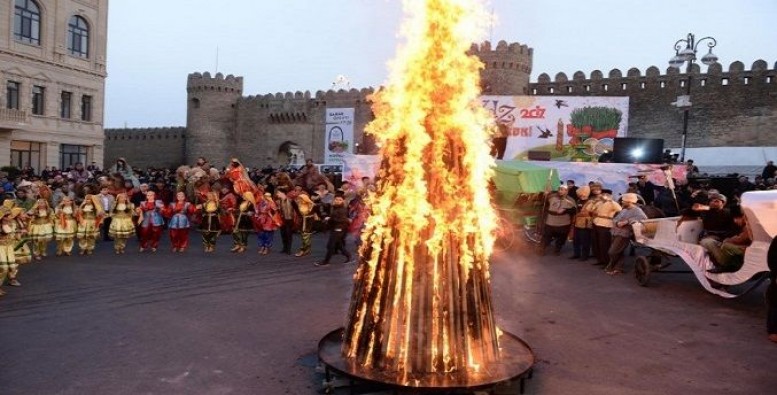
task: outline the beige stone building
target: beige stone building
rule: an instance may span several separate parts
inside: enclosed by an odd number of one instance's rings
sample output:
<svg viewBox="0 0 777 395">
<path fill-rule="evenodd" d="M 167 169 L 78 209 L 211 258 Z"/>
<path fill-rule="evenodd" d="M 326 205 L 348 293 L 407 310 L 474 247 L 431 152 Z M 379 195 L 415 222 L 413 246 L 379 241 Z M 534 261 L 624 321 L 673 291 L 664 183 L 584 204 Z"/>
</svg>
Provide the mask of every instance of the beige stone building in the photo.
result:
<svg viewBox="0 0 777 395">
<path fill-rule="evenodd" d="M 38 172 L 47 166 L 66 167 L 80 161 L 87 165 L 93 161 L 102 164 L 104 132 L 103 125 L 106 59 L 108 0 L 1 0 L 0 5 L 0 80 L 5 91 L 0 98 L 0 166 L 32 167 Z"/>
</svg>

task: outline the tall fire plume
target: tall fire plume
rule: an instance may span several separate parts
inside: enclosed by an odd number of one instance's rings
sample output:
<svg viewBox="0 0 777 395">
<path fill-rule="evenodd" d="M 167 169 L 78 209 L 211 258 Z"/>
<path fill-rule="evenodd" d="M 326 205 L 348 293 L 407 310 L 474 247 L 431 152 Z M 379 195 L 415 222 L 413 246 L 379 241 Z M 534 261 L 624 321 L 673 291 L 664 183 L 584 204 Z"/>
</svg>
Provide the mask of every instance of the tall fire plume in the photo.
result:
<svg viewBox="0 0 777 395">
<path fill-rule="evenodd" d="M 489 265 L 495 219 L 487 188 L 493 164 L 488 145 L 492 131 L 490 116 L 478 103 L 480 61 L 466 52 L 480 36 L 488 16 L 479 0 L 405 0 L 404 5 L 410 16 L 403 30 L 406 42 L 392 68 L 388 86 L 373 97 L 376 118 L 367 128 L 380 141 L 382 159 L 377 190 L 371 201 L 372 214 L 365 229 L 343 343 L 343 354 L 346 359 L 365 368 L 396 373 L 399 380 L 411 380 L 417 374 L 435 373 L 464 375 L 481 371 L 499 359 L 498 335 L 492 310 Z"/>
</svg>

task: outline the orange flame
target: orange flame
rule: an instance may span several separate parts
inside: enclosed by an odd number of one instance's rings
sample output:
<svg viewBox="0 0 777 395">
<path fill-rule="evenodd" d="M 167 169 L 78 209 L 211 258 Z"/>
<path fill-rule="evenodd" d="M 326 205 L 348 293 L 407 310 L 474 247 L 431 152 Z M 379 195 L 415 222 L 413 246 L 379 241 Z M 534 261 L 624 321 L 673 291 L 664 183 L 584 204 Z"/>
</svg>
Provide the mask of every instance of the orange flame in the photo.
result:
<svg viewBox="0 0 777 395">
<path fill-rule="evenodd" d="M 375 94 L 373 110 L 377 117 L 366 129 L 378 139 L 382 157 L 377 190 L 371 200 L 372 215 L 366 225 L 346 332 L 343 353 L 364 365 L 401 373 L 426 372 L 481 371 L 484 364 L 498 359 L 497 332 L 491 309 L 488 261 L 493 243 L 496 218 L 491 205 L 487 184 L 492 175 L 493 160 L 489 154 L 489 142 L 493 130 L 491 116 L 479 105 L 481 62 L 466 53 L 481 31 L 487 14 L 478 0 L 406 0 L 404 4 L 411 17 L 404 30 L 407 41 L 394 64 L 388 87 Z"/>
</svg>

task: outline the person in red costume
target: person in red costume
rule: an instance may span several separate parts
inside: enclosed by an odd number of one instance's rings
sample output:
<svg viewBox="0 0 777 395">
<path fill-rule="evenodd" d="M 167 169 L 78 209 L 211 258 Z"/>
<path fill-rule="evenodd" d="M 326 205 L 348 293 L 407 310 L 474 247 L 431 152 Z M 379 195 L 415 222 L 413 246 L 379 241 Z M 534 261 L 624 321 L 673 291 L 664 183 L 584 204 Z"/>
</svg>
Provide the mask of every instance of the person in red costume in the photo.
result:
<svg viewBox="0 0 777 395">
<path fill-rule="evenodd" d="M 189 229 L 191 226 L 190 218 L 194 215 L 195 209 L 195 205 L 187 201 L 184 191 L 176 193 L 176 201 L 171 203 L 165 211 L 165 215 L 169 220 L 168 228 L 173 252 L 184 252 L 188 246 L 189 242 Z"/>
<path fill-rule="evenodd" d="M 255 196 L 263 196 L 263 193 L 260 193 L 259 189 L 253 181 L 249 177 L 247 171 L 237 158 L 232 158 L 231 162 L 226 171 L 226 176 L 233 185 L 233 189 L 237 196 L 243 196 L 245 192 L 250 192 Z"/>
<path fill-rule="evenodd" d="M 234 226 L 234 219 L 233 214 L 238 205 L 238 201 L 237 197 L 228 184 L 225 184 L 221 189 L 222 196 L 219 203 L 220 209 L 220 213 L 219 220 L 222 232 L 222 234 L 228 234 L 232 233 Z"/>
<path fill-rule="evenodd" d="M 162 214 L 164 210 L 164 205 L 162 201 L 156 199 L 156 194 L 152 191 L 146 192 L 146 200 L 141 203 L 136 210 L 139 217 L 140 237 L 140 253 L 149 248 L 155 253 L 158 247 L 162 232 L 163 221 Z"/>
</svg>

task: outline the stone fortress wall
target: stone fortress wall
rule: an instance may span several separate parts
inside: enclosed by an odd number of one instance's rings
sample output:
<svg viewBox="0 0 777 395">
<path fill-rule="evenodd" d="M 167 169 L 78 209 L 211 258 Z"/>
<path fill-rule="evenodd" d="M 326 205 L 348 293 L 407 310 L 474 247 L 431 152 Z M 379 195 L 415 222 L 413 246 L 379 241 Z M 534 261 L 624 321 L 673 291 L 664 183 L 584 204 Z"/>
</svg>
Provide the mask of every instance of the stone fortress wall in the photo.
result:
<svg viewBox="0 0 777 395">
<path fill-rule="evenodd" d="M 231 157 L 239 157 L 248 167 L 285 164 L 285 156 L 279 152 L 283 146 L 292 143 L 304 149 L 306 156 L 321 164 L 324 156 L 325 109 L 338 107 L 355 108 L 354 138 L 364 153 L 374 149 L 374 143 L 363 135 L 364 128 L 373 118 L 370 97 L 374 88 L 310 92 L 292 92 L 243 96 L 243 77 L 204 72 L 189 74 L 187 81 L 187 124 L 185 128 L 171 128 L 179 136 L 160 140 L 158 129 L 106 129 L 106 163 L 111 164 L 116 157 L 123 156 L 134 166 L 176 166 L 182 163 L 193 164 L 198 156 L 205 156 L 217 166 L 224 166 Z M 687 76 L 672 67 L 662 74 L 657 67 L 649 67 L 644 75 L 636 68 L 629 69 L 625 76 L 618 70 L 611 70 L 606 77 L 598 70 L 588 76 L 577 71 L 571 79 L 561 72 L 553 80 L 544 72 L 531 84 L 533 50 L 524 45 L 502 41 L 493 48 L 489 42 L 473 46 L 469 52 L 483 59 L 482 83 L 484 94 L 503 95 L 630 96 L 629 133 L 631 137 L 664 138 L 666 147 L 679 147 L 682 128 L 682 112 L 671 104 L 684 93 Z M 747 70 L 741 62 L 733 62 L 724 73 L 720 64 L 711 66 L 705 74 L 696 67 L 692 74 L 692 107 L 687 147 L 718 146 L 777 146 L 777 63 L 770 68 L 766 62 L 758 60 Z M 145 138 L 155 144 L 132 144 Z"/>
<path fill-rule="evenodd" d="M 770 68 L 764 60 L 758 60 L 748 69 L 740 61 L 732 62 L 724 72 L 720 63 L 710 66 L 706 73 L 701 73 L 696 63 L 691 74 L 691 107 L 687 138 L 687 147 L 750 146 L 777 146 L 777 62 Z M 530 85 L 531 95 L 602 96 L 629 96 L 629 137 L 661 138 L 665 140 L 665 147 L 680 147 L 683 122 L 683 111 L 672 104 L 678 96 L 686 94 L 688 75 L 670 67 L 663 74 L 654 66 L 648 68 L 644 75 L 636 68 L 629 69 L 625 75 L 618 69 L 611 70 L 605 77 L 601 71 L 594 71 L 588 76 L 579 70 L 570 79 L 563 73 L 558 73 L 553 80 L 545 73 L 538 76 L 538 81 Z"/>
<path fill-rule="evenodd" d="M 108 167 L 113 166 L 117 158 L 124 157 L 131 166 L 139 167 L 154 166 L 175 168 L 180 165 L 186 163 L 184 154 L 186 139 L 186 127 L 162 127 L 158 128 L 133 128 L 105 129 L 105 160 L 103 166 Z"/>
</svg>

